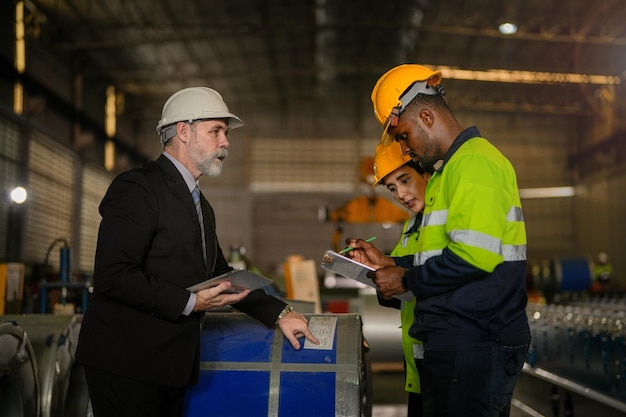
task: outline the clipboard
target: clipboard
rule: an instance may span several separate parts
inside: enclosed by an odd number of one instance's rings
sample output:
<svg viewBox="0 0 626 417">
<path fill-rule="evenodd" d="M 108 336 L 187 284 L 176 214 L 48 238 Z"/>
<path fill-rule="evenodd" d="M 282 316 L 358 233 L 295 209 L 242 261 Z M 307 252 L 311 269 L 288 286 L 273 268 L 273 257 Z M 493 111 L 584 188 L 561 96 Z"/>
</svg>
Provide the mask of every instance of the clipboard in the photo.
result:
<svg viewBox="0 0 626 417">
<path fill-rule="evenodd" d="M 250 271 L 243 269 L 235 269 L 226 273 L 202 282 L 196 284 L 187 288 L 188 291 L 193 292 L 197 292 L 204 289 L 213 287 L 220 284 L 225 281 L 230 281 L 232 285 L 231 289 L 226 292 L 233 293 L 240 292 L 245 289 L 254 290 L 269 285 L 274 282 L 270 279 Z"/>
<path fill-rule="evenodd" d="M 324 269 L 328 270 L 334 273 L 345 277 L 350 278 L 367 285 L 375 289 L 377 289 L 375 284 L 371 278 L 367 277 L 367 273 L 371 271 L 375 271 L 375 269 L 338 253 L 332 250 L 327 250 L 324 254 L 320 266 Z M 410 290 L 405 293 L 393 296 L 393 297 L 408 302 L 413 300 L 414 296 Z"/>
</svg>

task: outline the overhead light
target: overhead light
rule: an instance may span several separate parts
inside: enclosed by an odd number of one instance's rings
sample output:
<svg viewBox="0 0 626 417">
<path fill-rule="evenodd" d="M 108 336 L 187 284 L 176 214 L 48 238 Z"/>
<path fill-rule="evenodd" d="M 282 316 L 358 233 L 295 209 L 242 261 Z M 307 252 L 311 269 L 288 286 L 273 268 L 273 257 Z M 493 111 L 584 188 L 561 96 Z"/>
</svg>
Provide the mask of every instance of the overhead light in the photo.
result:
<svg viewBox="0 0 626 417">
<path fill-rule="evenodd" d="M 547 83 L 556 84 L 587 84 L 610 85 L 618 85 L 621 81 L 619 76 L 596 75 L 586 74 L 564 73 L 558 73 L 527 71 L 498 69 L 478 70 L 467 70 L 456 67 L 452 67 L 424 64 L 436 68 L 442 72 L 445 78 L 478 81 L 510 83 L 535 84 L 543 84 Z"/>
<path fill-rule="evenodd" d="M 517 27 L 514 23 L 506 22 L 499 25 L 499 32 L 505 35 L 511 35 L 516 33 L 517 31 Z"/>
<path fill-rule="evenodd" d="M 113 138 L 116 134 L 116 116 L 117 112 L 116 103 L 116 96 L 115 87 L 110 86 L 106 89 L 105 112 L 105 131 L 108 138 Z"/>
<path fill-rule="evenodd" d="M 26 64 L 25 49 L 25 30 L 24 7 L 24 1 L 18 1 L 15 6 L 15 50 L 14 63 L 16 71 L 21 74 L 24 73 Z"/>
<path fill-rule="evenodd" d="M 15 6 L 15 42 L 14 51 L 15 49 L 14 62 L 15 70 L 20 74 L 24 73 L 26 65 L 25 40 L 24 5 L 24 1 L 18 1 Z M 24 103 L 23 98 L 23 85 L 19 81 L 14 84 L 14 101 L 13 106 L 14 112 L 18 115 L 22 115 Z"/>
<path fill-rule="evenodd" d="M 27 198 L 27 192 L 25 188 L 20 186 L 17 186 L 11 191 L 10 196 L 12 201 L 17 204 L 21 204 L 25 202 Z"/>
<path fill-rule="evenodd" d="M 576 194 L 574 187 L 565 186 L 567 187 L 555 187 L 533 188 L 520 189 L 519 194 L 521 199 L 551 198 L 564 197 L 570 197 Z"/>
<path fill-rule="evenodd" d="M 111 140 L 107 140 L 105 144 L 104 157 L 104 166 L 107 171 L 113 171 L 115 168 L 115 143 Z"/>
</svg>

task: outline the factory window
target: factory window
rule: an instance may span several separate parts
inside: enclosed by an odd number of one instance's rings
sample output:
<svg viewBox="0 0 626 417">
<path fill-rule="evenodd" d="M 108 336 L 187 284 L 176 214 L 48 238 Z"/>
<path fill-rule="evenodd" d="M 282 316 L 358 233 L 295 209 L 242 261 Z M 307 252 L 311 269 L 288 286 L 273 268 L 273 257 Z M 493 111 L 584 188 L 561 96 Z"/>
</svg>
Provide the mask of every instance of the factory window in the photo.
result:
<svg viewBox="0 0 626 417">
<path fill-rule="evenodd" d="M 43 263 L 49 246 L 57 239 L 65 239 L 71 248 L 73 245 L 74 219 L 76 218 L 75 195 L 76 186 L 75 175 L 78 165 L 78 159 L 76 155 L 39 133 L 34 132 L 29 149 L 29 203 L 27 217 L 25 239 L 25 261 Z M 56 252 L 50 255 L 48 264 L 52 270 L 59 270 L 59 257 Z"/>
<path fill-rule="evenodd" d="M 340 192 L 353 191 L 355 186 L 359 181 L 359 165 L 363 155 L 373 156 L 377 138 L 369 143 L 361 143 L 357 140 L 349 138 L 341 139 L 322 139 L 318 138 L 306 139 L 267 139 L 259 138 L 252 142 L 251 156 L 250 187 L 251 191 L 266 192 L 270 191 L 283 192 Z M 345 157 L 350 154 L 354 157 Z"/>
<path fill-rule="evenodd" d="M 93 271 L 93 267 L 96 248 L 98 230 L 101 219 L 98 209 L 100 202 L 104 196 L 109 185 L 113 178 L 112 174 L 107 173 L 101 168 L 89 165 L 85 165 L 82 174 L 82 181 L 80 231 L 80 242 L 79 267 L 80 271 L 91 274 Z"/>
<path fill-rule="evenodd" d="M 8 234 L 8 217 L 10 201 L 9 198 L 9 193 L 12 188 L 19 184 L 20 180 L 20 162 L 22 159 L 22 150 L 20 144 L 20 133 L 17 125 L 5 119 L 0 118 L 0 188 L 2 191 L 2 201 L 0 205 L 0 234 L 3 238 L 0 241 L 0 259 L 5 259 L 7 255 L 7 243 L 6 238 Z"/>
</svg>

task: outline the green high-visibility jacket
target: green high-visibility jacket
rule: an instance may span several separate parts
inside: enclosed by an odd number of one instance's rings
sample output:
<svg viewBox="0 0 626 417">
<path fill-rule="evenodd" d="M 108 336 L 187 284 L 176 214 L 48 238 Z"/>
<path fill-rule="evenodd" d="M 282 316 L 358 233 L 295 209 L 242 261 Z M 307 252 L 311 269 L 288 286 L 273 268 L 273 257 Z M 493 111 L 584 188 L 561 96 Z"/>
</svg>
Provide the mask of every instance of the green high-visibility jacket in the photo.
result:
<svg viewBox="0 0 626 417">
<path fill-rule="evenodd" d="M 415 317 L 409 335 L 423 341 L 426 350 L 449 350 L 474 349 L 496 344 L 521 345 L 530 343 L 530 335 L 525 310 L 527 300 L 526 289 L 526 233 L 515 172 L 510 162 L 473 127 L 465 130 L 455 139 L 442 164 L 429 181 L 426 192 L 426 203 L 421 232 L 414 255 L 394 259 L 397 265 L 411 267 L 408 274 L 408 287 L 416 295 Z"/>
</svg>

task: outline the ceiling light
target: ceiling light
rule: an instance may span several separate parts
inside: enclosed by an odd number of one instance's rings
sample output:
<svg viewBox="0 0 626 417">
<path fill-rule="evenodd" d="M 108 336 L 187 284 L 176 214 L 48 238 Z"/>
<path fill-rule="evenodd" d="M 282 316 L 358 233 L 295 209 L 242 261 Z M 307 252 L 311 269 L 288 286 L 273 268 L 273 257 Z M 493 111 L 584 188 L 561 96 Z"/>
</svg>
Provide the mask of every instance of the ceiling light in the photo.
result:
<svg viewBox="0 0 626 417">
<path fill-rule="evenodd" d="M 106 89 L 105 112 L 105 131 L 108 138 L 113 138 L 116 134 L 116 116 L 117 112 L 116 105 L 116 96 L 115 87 L 110 86 Z"/>
<path fill-rule="evenodd" d="M 555 187 L 533 188 L 519 189 L 520 198 L 523 199 L 548 198 L 569 197 L 574 196 L 576 192 L 574 187 L 569 187 Z"/>
<path fill-rule="evenodd" d="M 499 25 L 499 32 L 505 35 L 511 35 L 516 33 L 517 31 L 517 27 L 514 23 L 506 22 Z"/>
<path fill-rule="evenodd" d="M 557 73 L 511 70 L 498 69 L 478 70 L 466 70 L 455 67 L 440 66 L 431 64 L 422 64 L 424 65 L 436 68 L 442 72 L 445 78 L 478 81 L 537 84 L 549 83 L 554 84 L 585 84 L 616 85 L 620 84 L 621 80 L 619 76 L 565 73 Z"/>
</svg>

